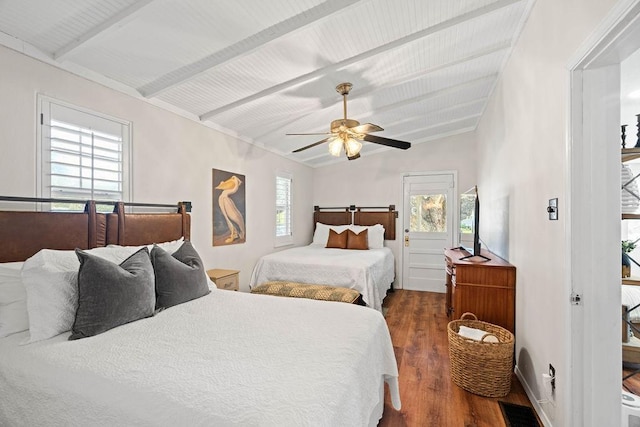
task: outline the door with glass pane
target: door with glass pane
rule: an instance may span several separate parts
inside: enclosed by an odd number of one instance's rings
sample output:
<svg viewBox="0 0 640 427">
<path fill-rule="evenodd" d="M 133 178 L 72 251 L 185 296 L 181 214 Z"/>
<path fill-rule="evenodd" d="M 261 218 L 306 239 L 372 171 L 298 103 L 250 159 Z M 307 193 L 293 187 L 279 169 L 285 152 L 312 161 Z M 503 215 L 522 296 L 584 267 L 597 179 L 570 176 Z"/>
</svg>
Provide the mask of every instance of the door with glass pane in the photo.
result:
<svg viewBox="0 0 640 427">
<path fill-rule="evenodd" d="M 453 173 L 410 175 L 403 177 L 404 210 L 403 208 L 403 289 L 439 292 L 445 292 L 445 277 L 443 251 L 444 247 L 452 247 L 454 243 L 454 214 L 457 205 L 455 199 L 455 178 Z"/>
</svg>

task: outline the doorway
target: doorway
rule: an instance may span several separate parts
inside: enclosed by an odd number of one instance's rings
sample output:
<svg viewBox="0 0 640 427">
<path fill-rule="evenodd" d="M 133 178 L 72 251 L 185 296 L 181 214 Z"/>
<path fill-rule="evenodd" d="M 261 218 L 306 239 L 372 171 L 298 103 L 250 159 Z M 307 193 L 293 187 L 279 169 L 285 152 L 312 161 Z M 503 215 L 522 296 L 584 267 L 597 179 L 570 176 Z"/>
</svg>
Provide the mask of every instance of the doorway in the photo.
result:
<svg viewBox="0 0 640 427">
<path fill-rule="evenodd" d="M 402 267 L 403 289 L 445 293 L 445 272 L 443 258 L 443 248 L 454 246 L 454 239 L 456 235 L 457 206 L 456 173 L 452 171 L 403 175 L 403 234 Z"/>
<path fill-rule="evenodd" d="M 620 62 L 640 46 L 640 2 L 636 0 L 622 0 L 614 9 L 569 66 L 571 79 L 569 157 L 569 217 L 567 235 L 567 245 L 571 250 L 566 280 L 574 301 L 570 315 L 570 333 L 566 338 L 571 341 L 570 366 L 571 388 L 568 392 L 571 399 L 571 425 L 591 426 L 620 425 L 621 353 L 620 232 L 621 211 L 620 204 L 621 167 L 620 134 Z"/>
</svg>

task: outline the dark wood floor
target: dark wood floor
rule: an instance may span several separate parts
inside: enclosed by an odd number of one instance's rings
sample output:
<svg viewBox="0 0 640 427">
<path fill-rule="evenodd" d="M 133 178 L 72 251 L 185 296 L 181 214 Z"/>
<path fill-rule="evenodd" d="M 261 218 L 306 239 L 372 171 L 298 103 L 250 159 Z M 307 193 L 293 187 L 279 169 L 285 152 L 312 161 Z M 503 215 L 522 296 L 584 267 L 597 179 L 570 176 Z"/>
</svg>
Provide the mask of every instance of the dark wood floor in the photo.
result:
<svg viewBox="0 0 640 427">
<path fill-rule="evenodd" d="M 623 378 L 623 389 L 633 394 L 640 396 L 640 374 L 637 370 L 631 369 L 625 369 L 624 367 L 622 372 Z M 625 379 L 628 375 L 629 378 Z"/>
<path fill-rule="evenodd" d="M 505 425 L 498 402 L 500 400 L 516 404 L 532 406 L 517 378 L 513 376 L 511 393 L 503 398 L 486 398 L 469 393 L 455 385 L 450 379 L 447 330 L 448 319 L 445 314 L 445 294 L 400 290 L 396 290 L 385 298 L 384 305 L 388 310 L 386 316 L 399 368 L 399 383 L 402 406 L 400 412 L 392 408 L 387 390 L 386 395 L 384 415 L 379 424 L 380 427 L 415 426 L 454 427 L 501 427 Z"/>
</svg>

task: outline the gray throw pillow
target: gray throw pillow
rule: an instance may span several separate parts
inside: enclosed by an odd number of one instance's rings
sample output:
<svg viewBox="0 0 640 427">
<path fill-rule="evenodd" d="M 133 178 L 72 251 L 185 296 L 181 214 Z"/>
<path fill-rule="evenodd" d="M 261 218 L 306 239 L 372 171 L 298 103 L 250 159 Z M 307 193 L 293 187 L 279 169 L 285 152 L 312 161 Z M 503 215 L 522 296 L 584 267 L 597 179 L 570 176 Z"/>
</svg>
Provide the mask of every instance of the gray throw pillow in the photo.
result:
<svg viewBox="0 0 640 427">
<path fill-rule="evenodd" d="M 197 252 L 189 241 L 185 241 L 177 251 L 172 254 L 155 245 L 151 251 L 151 260 L 154 268 L 156 293 L 156 309 L 167 308 L 176 305 L 201 297 L 210 293 L 206 274 L 203 263 Z"/>
<path fill-rule="evenodd" d="M 148 250 L 145 246 L 118 265 L 112 262 L 77 249 L 76 253 L 80 261 L 80 266 L 78 276 L 78 306 L 70 340 L 79 339 L 96 335 L 118 326 L 153 315 L 155 304 L 154 275 Z"/>
</svg>

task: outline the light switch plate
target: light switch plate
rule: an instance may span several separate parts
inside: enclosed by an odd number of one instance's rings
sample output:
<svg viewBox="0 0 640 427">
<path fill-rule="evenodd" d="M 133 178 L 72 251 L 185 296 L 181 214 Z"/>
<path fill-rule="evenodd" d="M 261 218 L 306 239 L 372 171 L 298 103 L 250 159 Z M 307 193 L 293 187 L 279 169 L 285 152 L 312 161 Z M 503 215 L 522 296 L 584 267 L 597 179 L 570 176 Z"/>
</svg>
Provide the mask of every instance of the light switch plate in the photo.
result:
<svg viewBox="0 0 640 427">
<path fill-rule="evenodd" d="M 549 204 L 547 208 L 548 216 L 549 214 L 549 220 L 558 220 L 558 198 L 552 198 L 554 199 L 549 199 Z"/>
</svg>

